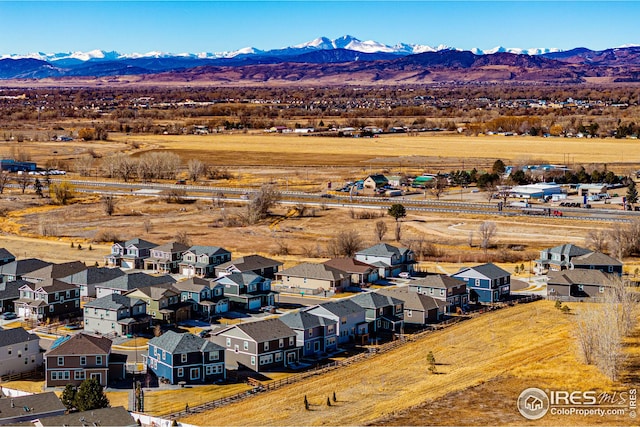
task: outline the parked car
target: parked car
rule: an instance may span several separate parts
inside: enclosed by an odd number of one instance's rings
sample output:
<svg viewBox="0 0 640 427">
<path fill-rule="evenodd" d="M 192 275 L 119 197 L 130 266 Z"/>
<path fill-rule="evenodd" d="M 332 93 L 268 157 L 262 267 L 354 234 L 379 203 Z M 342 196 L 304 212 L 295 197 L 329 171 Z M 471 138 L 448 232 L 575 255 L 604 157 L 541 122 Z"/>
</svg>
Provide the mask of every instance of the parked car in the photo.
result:
<svg viewBox="0 0 640 427">
<path fill-rule="evenodd" d="M 10 320 L 17 319 L 18 316 L 13 312 L 7 312 L 1 315 L 2 319 L 6 320 Z"/>
<path fill-rule="evenodd" d="M 411 273 L 409 272 L 402 272 L 397 275 L 401 278 L 403 278 L 407 279 L 411 277 Z"/>
</svg>

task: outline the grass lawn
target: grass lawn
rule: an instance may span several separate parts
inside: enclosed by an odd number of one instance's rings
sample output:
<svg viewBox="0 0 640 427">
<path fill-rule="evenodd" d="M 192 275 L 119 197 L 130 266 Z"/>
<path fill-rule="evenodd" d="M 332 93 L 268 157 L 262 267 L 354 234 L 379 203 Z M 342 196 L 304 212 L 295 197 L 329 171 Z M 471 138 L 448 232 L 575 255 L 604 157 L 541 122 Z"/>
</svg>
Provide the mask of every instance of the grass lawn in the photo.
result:
<svg viewBox="0 0 640 427">
<path fill-rule="evenodd" d="M 149 340 L 148 338 L 140 337 L 136 337 L 119 344 L 118 345 L 118 346 L 127 347 L 137 347 L 146 346 Z"/>
<path fill-rule="evenodd" d="M 246 391 L 253 388 L 245 383 L 220 386 L 222 385 L 208 385 L 174 390 L 152 391 L 145 391 L 145 413 L 157 416 L 179 411 L 184 410 L 187 403 L 191 406 L 194 406 L 238 393 Z M 209 417 L 203 420 L 200 425 L 208 425 L 217 424 L 214 417 L 213 419 L 209 413 Z"/>
<path fill-rule="evenodd" d="M 34 393 L 39 393 L 43 392 L 45 383 L 44 380 L 35 381 L 25 380 L 18 380 L 20 381 L 1 382 L 0 386 L 8 388 L 13 389 Z"/>
<path fill-rule="evenodd" d="M 210 425 L 213 414 L 218 425 L 363 425 L 417 406 L 426 401 L 436 400 L 455 393 L 464 395 L 464 391 L 501 378 L 509 378 L 509 388 L 488 393 L 482 403 L 484 407 L 469 408 L 481 424 L 486 419 L 498 422 L 502 413 L 517 413 L 515 403 L 520 392 L 529 387 L 556 387 L 585 390 L 615 390 L 623 385 L 610 382 L 592 366 L 585 365 L 577 360 L 575 343 L 571 335 L 572 324 L 582 310 L 589 308 L 589 304 L 570 305 L 574 314 L 566 315 L 554 308 L 552 302 L 540 301 L 492 312 L 433 333 L 419 340 L 368 360 L 270 392 L 209 412 L 185 418 L 183 422 L 199 425 Z M 432 350 L 437 362 L 437 375 L 428 374 L 426 356 Z M 550 419 L 553 424 L 582 424 L 585 420 Z M 326 400 L 335 391 L 339 402 L 329 408 L 326 404 Z M 501 392 L 509 399 L 506 403 L 491 400 Z M 312 410 L 306 411 L 302 401 L 306 394 Z M 449 406 L 457 408 L 465 403 L 450 401 Z M 423 410 L 423 419 L 416 424 L 430 424 L 431 420 L 425 419 Z M 446 424 L 456 424 L 455 419 L 448 418 Z M 269 411 L 255 410 L 269 407 Z"/>
</svg>

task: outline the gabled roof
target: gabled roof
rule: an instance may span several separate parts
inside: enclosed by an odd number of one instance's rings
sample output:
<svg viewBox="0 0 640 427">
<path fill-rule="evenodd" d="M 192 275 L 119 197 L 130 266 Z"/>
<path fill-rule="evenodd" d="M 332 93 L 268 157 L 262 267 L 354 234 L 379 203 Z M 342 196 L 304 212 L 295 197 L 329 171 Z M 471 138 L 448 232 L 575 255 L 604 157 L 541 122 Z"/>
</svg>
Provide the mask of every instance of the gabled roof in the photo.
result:
<svg viewBox="0 0 640 427">
<path fill-rule="evenodd" d="M 24 280 L 18 280 L 16 281 L 6 282 L 0 283 L 0 300 L 9 300 L 18 298 L 20 294 L 19 290 L 23 285 L 31 283 Z"/>
<path fill-rule="evenodd" d="M 83 262 L 77 261 L 57 264 L 51 264 L 39 269 L 24 275 L 29 278 L 44 280 L 45 279 L 58 279 L 83 271 L 87 269 L 86 265 Z"/>
<path fill-rule="evenodd" d="M 146 304 L 144 301 L 134 298 L 130 298 L 124 295 L 114 293 L 94 300 L 85 304 L 84 307 L 87 308 L 96 308 L 100 309 L 113 310 L 117 311 L 123 308 L 127 308 L 128 309 L 137 304 L 141 303 Z"/>
<path fill-rule="evenodd" d="M 410 249 L 402 247 L 399 248 L 385 243 L 380 243 L 370 247 L 357 252 L 356 255 L 379 256 L 390 257 L 394 255 L 401 256 L 406 253 L 410 251 Z"/>
<path fill-rule="evenodd" d="M 148 344 L 164 350 L 172 354 L 184 354 L 198 352 L 223 351 L 224 348 L 212 342 L 191 333 L 179 333 L 169 330 L 160 336 L 152 338 L 148 343 Z"/>
<path fill-rule="evenodd" d="M 466 286 L 466 282 L 457 278 L 449 276 L 442 274 L 437 274 L 433 275 L 428 275 L 423 278 L 414 279 L 410 284 L 411 287 L 419 286 L 444 289 L 449 289 L 457 287 L 461 285 Z"/>
<path fill-rule="evenodd" d="M 235 328 L 239 329 L 256 342 L 263 342 L 287 338 L 295 335 L 294 331 L 278 318 L 273 318 L 249 322 L 241 323 L 225 329 L 216 334 L 224 334 L 224 332 L 230 329 Z"/>
<path fill-rule="evenodd" d="M 138 238 L 134 238 L 120 244 L 124 247 L 134 246 L 138 248 L 139 249 L 150 249 L 157 246 L 157 244 Z"/>
<path fill-rule="evenodd" d="M 139 292 L 150 299 L 155 301 L 167 297 L 179 295 L 180 291 L 174 288 L 172 284 L 158 284 L 160 285 L 155 285 L 138 288 L 131 291 L 126 294 L 128 295 L 137 292 Z"/>
<path fill-rule="evenodd" d="M 256 282 L 261 282 L 267 279 L 257 274 L 250 272 L 246 272 L 242 273 L 233 273 L 225 275 L 213 280 L 213 283 L 218 283 L 223 284 L 230 281 L 240 286 L 245 286 L 248 284 Z"/>
<path fill-rule="evenodd" d="M 36 283 L 26 282 L 24 284 L 34 291 L 42 287 L 44 291 L 48 293 L 68 290 L 79 289 L 76 285 L 71 284 L 55 279 L 46 279 Z"/>
<path fill-rule="evenodd" d="M 592 252 L 587 254 L 575 257 L 571 260 L 574 266 L 581 265 L 592 265 L 596 266 L 600 265 L 613 266 L 621 266 L 624 264 L 616 259 L 603 253 L 599 252 Z"/>
<path fill-rule="evenodd" d="M 118 268 L 96 267 L 92 266 L 73 274 L 64 277 L 60 277 L 59 279 L 68 283 L 71 283 L 79 285 L 93 285 L 111 280 L 118 277 L 125 276 L 127 273 Z"/>
<path fill-rule="evenodd" d="M 402 301 L 396 298 L 386 295 L 381 294 L 377 292 L 364 292 L 350 298 L 354 302 L 364 308 L 369 309 L 373 309 L 397 305 L 402 303 Z"/>
<path fill-rule="evenodd" d="M 80 333 L 70 336 L 70 338 L 63 340 L 58 344 L 54 343 L 49 351 L 45 353 L 45 356 L 85 355 L 95 355 L 108 354 L 111 349 L 112 341 L 108 338 L 96 336 L 81 332 Z"/>
<path fill-rule="evenodd" d="M 320 304 L 317 306 L 325 309 L 333 314 L 338 317 L 347 317 L 353 314 L 360 314 L 364 313 L 364 308 L 353 301 L 349 298 L 334 301 L 330 301 Z M 315 307 L 310 307 L 304 310 L 310 310 Z"/>
<path fill-rule="evenodd" d="M 404 302 L 404 309 L 420 311 L 424 311 L 424 312 L 446 306 L 446 302 L 417 292 L 410 291 L 406 288 L 400 288 L 382 289 L 377 293 L 395 298 Z"/>
<path fill-rule="evenodd" d="M 38 259 L 34 258 L 28 258 L 14 261 L 0 266 L 0 275 L 23 276 L 23 275 L 37 270 L 47 266 L 51 264 L 51 263 Z"/>
<path fill-rule="evenodd" d="M 32 341 L 37 341 L 40 339 L 37 335 L 28 333 L 26 330 L 21 327 L 16 328 L 8 329 L 0 329 L 0 345 L 1 347 Z"/>
<path fill-rule="evenodd" d="M 5 248 L 0 248 L 0 259 L 13 258 L 15 259 L 15 256 Z"/>
<path fill-rule="evenodd" d="M 376 174 L 372 175 L 369 175 L 365 180 L 370 178 L 377 183 L 387 183 L 388 181 L 388 180 L 384 175 L 380 174 Z"/>
<path fill-rule="evenodd" d="M 552 248 L 546 249 L 546 252 L 553 254 L 559 254 L 564 255 L 570 257 L 570 258 L 587 254 L 594 251 L 571 244 L 564 244 Z"/>
<path fill-rule="evenodd" d="M 283 263 L 275 260 L 264 257 L 260 255 L 255 254 L 238 258 L 219 265 L 215 268 L 220 270 L 225 269 L 232 266 L 236 268 L 240 272 L 257 270 L 270 267 L 279 266 L 283 265 Z"/>
<path fill-rule="evenodd" d="M 581 285 L 610 286 L 613 277 L 599 270 L 585 269 L 575 269 L 573 270 L 565 270 L 558 272 L 553 272 L 549 274 L 549 279 L 547 285 L 570 285 L 574 284 Z"/>
<path fill-rule="evenodd" d="M 230 252 L 223 248 L 215 246 L 209 246 L 195 245 L 184 251 L 193 253 L 197 255 L 205 254 L 210 256 L 215 255 L 226 254 L 230 254 Z"/>
<path fill-rule="evenodd" d="M 453 275 L 454 277 L 459 276 L 465 277 L 465 274 L 471 271 L 474 271 L 485 277 L 492 279 L 500 278 L 501 277 L 510 276 L 510 273 L 492 263 L 488 263 L 482 265 L 471 267 L 463 268 Z"/>
<path fill-rule="evenodd" d="M 174 288 L 181 291 L 196 292 L 200 292 L 206 288 L 211 288 L 211 282 L 205 279 L 200 278 L 196 277 L 193 277 L 186 280 L 176 282 L 173 285 Z"/>
<path fill-rule="evenodd" d="M 153 250 L 165 252 L 176 253 L 182 253 L 188 249 L 190 248 L 188 246 L 178 242 L 170 242 L 162 245 L 159 245 L 152 248 Z"/>
<path fill-rule="evenodd" d="M 113 279 L 95 285 L 98 287 L 125 290 L 130 290 L 142 287 L 165 283 L 175 283 L 175 279 L 169 275 L 154 276 L 139 272 L 135 272 L 113 278 Z"/>
<path fill-rule="evenodd" d="M 116 426 L 121 427 L 138 426 L 135 420 L 123 406 L 111 407 L 95 409 L 88 411 L 78 412 L 50 417 L 45 417 L 39 418 L 38 423 L 44 427 L 64 426 L 71 427 L 104 426 Z"/>
<path fill-rule="evenodd" d="M 284 270 L 276 274 L 283 276 L 299 277 L 304 278 L 335 281 L 340 281 L 346 277 L 345 273 L 329 266 L 325 264 L 321 264 L 305 262 Z"/>
<path fill-rule="evenodd" d="M 334 258 L 324 262 L 324 264 L 328 266 L 338 270 L 349 274 L 354 273 L 365 274 L 375 269 L 370 265 L 356 260 L 352 258 L 344 258 Z"/>
<path fill-rule="evenodd" d="M 54 412 L 59 412 L 67 409 L 53 391 L 52 392 L 39 393 L 28 395 L 9 398 L 4 398 L 0 399 L 0 424 L 12 423 L 9 421 L 5 421 L 22 417 L 26 415 L 33 416 L 32 419 L 40 418 L 45 420 L 45 416 L 41 417 L 38 415 Z M 29 413 L 25 412 L 24 407 L 29 407 Z"/>
<path fill-rule="evenodd" d="M 297 311 L 293 312 L 290 312 L 278 318 L 289 327 L 295 330 L 301 330 L 322 327 L 337 323 L 335 320 L 329 319 L 309 313 L 305 311 Z"/>
</svg>

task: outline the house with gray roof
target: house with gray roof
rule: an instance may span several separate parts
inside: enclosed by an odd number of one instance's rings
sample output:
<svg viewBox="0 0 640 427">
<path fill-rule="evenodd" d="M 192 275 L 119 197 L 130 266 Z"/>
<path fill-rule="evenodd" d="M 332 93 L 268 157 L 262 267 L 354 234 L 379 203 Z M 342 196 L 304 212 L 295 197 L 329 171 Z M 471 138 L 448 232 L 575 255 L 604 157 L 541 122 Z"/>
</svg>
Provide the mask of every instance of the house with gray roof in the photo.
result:
<svg viewBox="0 0 640 427">
<path fill-rule="evenodd" d="M 281 281 L 283 286 L 293 288 L 298 288 L 304 290 L 309 290 L 313 293 L 342 292 L 344 288 L 351 285 L 350 276 L 344 272 L 324 264 L 304 262 L 295 266 L 276 273 L 276 279 Z"/>
<path fill-rule="evenodd" d="M 182 255 L 189 247 L 181 243 L 175 242 L 170 242 L 152 248 L 149 257 L 144 260 L 144 269 L 159 273 L 171 274 L 179 272 L 179 263 L 182 259 Z"/>
<path fill-rule="evenodd" d="M 415 254 L 410 248 L 397 247 L 384 243 L 380 243 L 373 246 L 357 252 L 355 255 L 355 260 L 372 266 L 378 268 L 378 276 L 381 278 L 392 277 L 396 277 L 402 272 L 413 272 L 415 262 Z"/>
<path fill-rule="evenodd" d="M 120 336 L 144 333 L 148 331 L 151 326 L 151 316 L 147 314 L 147 305 L 145 301 L 118 294 L 111 294 L 86 303 L 83 308 L 84 320 L 84 331 L 92 333 L 96 333 L 108 336 Z"/>
<path fill-rule="evenodd" d="M 356 260 L 352 258 L 344 257 L 339 258 L 334 258 L 324 262 L 324 264 L 334 269 L 341 271 L 350 276 L 350 281 L 351 285 L 362 286 L 373 283 L 378 280 L 378 269 L 371 265 Z"/>
<path fill-rule="evenodd" d="M 572 258 L 571 264 L 574 269 L 585 269 L 598 270 L 607 273 L 622 276 L 623 270 L 623 263 L 616 259 L 603 253 L 594 251 L 590 253 Z"/>
<path fill-rule="evenodd" d="M 235 308 L 243 310 L 255 311 L 267 306 L 274 306 L 276 292 L 271 291 L 271 280 L 258 275 L 252 272 L 246 273 L 232 273 L 218 278 L 213 281 L 216 285 L 222 287 L 225 297 L 229 299 L 230 304 L 230 308 Z"/>
<path fill-rule="evenodd" d="M 185 280 L 177 282 L 172 286 L 180 292 L 180 301 L 193 304 L 193 311 L 203 317 L 208 319 L 214 316 L 219 315 L 228 311 L 230 307 L 229 298 L 224 295 L 224 286 L 206 279 L 194 277 Z"/>
<path fill-rule="evenodd" d="M 225 360 L 225 348 L 215 343 L 190 333 L 179 333 L 169 330 L 163 334 L 148 341 L 148 354 L 146 358 L 146 365 L 159 377 L 166 378 L 172 385 L 180 382 L 191 383 L 210 383 L 217 380 L 222 380 L 226 379 Z"/>
<path fill-rule="evenodd" d="M 5 282 L 18 280 L 22 279 L 24 275 L 53 264 L 42 260 L 34 258 L 28 258 L 26 259 L 16 260 L 0 266 L 0 281 Z"/>
<path fill-rule="evenodd" d="M 284 263 L 255 254 L 242 257 L 226 262 L 215 267 L 215 272 L 217 277 L 233 273 L 238 273 L 251 272 L 269 279 L 275 279 L 275 274 Z"/>
<path fill-rule="evenodd" d="M 129 292 L 125 294 L 131 298 L 136 298 L 145 301 L 147 305 L 147 312 L 154 320 L 163 323 L 175 323 L 191 319 L 192 304 L 188 302 L 184 302 L 180 301 L 180 291 L 173 286 L 173 284 L 169 283 L 142 287 Z"/>
<path fill-rule="evenodd" d="M 42 366 L 43 360 L 42 354 L 40 348 L 40 338 L 35 334 L 28 333 L 24 328 L 0 329 L 0 376 L 16 374 L 32 371 Z"/>
<path fill-rule="evenodd" d="M 354 302 L 348 297 L 343 299 L 328 301 L 321 304 L 301 309 L 313 315 L 326 318 L 336 322 L 336 332 L 338 344 L 345 344 L 351 342 L 359 341 L 361 337 L 368 334 L 368 324 L 366 320 L 366 310 L 362 307 Z"/>
<path fill-rule="evenodd" d="M 0 282 L 0 313 L 11 312 L 15 312 L 14 301 L 20 297 L 20 288 L 29 282 L 22 280 L 18 280 L 16 281 L 4 282 Z"/>
<path fill-rule="evenodd" d="M 112 246 L 111 253 L 105 257 L 105 262 L 108 267 L 120 267 L 126 269 L 142 269 L 144 265 L 144 260 L 150 256 L 150 252 L 152 248 L 158 246 L 157 244 L 138 238 L 134 238 L 124 242 L 115 242 Z"/>
<path fill-rule="evenodd" d="M 365 318 L 369 325 L 368 332 L 371 337 L 383 337 L 391 333 L 402 333 L 404 324 L 403 316 L 404 308 L 404 304 L 402 300 L 375 292 L 362 292 L 349 299 L 365 309 Z"/>
<path fill-rule="evenodd" d="M 67 263 L 51 264 L 28 273 L 23 274 L 22 279 L 36 283 L 48 279 L 59 279 L 75 273 L 77 273 L 87 269 L 86 265 L 80 261 L 65 262 Z"/>
<path fill-rule="evenodd" d="M 594 251 L 584 248 L 571 244 L 564 244 L 551 248 L 545 249 L 540 252 L 540 258 L 535 260 L 534 271 L 538 274 L 542 274 L 548 271 L 559 271 L 572 268 L 572 262 L 573 258 L 588 254 Z"/>
<path fill-rule="evenodd" d="M 451 276 L 466 282 L 469 300 L 473 302 L 492 303 L 508 299 L 510 295 L 510 273 L 492 263 L 489 263 L 472 267 L 463 268 Z"/>
<path fill-rule="evenodd" d="M 27 282 L 20 288 L 20 298 L 14 301 L 16 312 L 19 316 L 36 320 L 41 321 L 48 319 L 62 319 L 71 317 L 80 314 L 80 292 L 78 286 L 55 279 L 47 279 L 37 283 Z"/>
<path fill-rule="evenodd" d="M 403 317 L 405 325 L 421 326 L 438 322 L 443 318 L 448 306 L 446 300 L 439 299 L 420 293 L 411 290 L 406 287 L 399 288 L 395 287 L 378 290 L 378 293 L 395 298 L 403 302 Z"/>
<path fill-rule="evenodd" d="M 136 421 L 124 407 L 119 406 L 117 407 L 110 407 L 70 413 L 69 414 L 39 418 L 31 422 L 34 427 L 55 427 L 59 426 L 72 427 L 104 426 L 121 427 L 139 427 Z"/>
<path fill-rule="evenodd" d="M 81 299 L 83 297 L 96 297 L 96 285 L 99 284 L 104 283 L 119 277 L 125 276 L 127 273 L 118 268 L 98 267 L 92 266 L 78 272 L 59 278 L 59 280 L 79 286 Z"/>
<path fill-rule="evenodd" d="M 232 369 L 247 369 L 259 372 L 278 370 L 298 363 L 299 357 L 299 348 L 296 344 L 296 333 L 278 318 L 271 318 L 262 320 L 240 323 L 218 330 L 214 330 L 209 339 L 225 348 L 226 367 Z"/>
<path fill-rule="evenodd" d="M 54 392 L 46 392 L 16 397 L 12 397 L 0 398 L 0 425 L 14 425 L 24 422 L 32 422 L 36 420 L 54 416 L 62 415 L 66 412 L 66 408 Z"/>
<path fill-rule="evenodd" d="M 154 276 L 141 272 L 135 272 L 122 275 L 118 275 L 113 278 L 95 285 L 97 299 L 113 293 L 124 294 L 138 288 L 146 287 L 154 285 L 169 284 L 175 283 L 177 280 L 169 275 Z"/>
<path fill-rule="evenodd" d="M 597 300 L 605 298 L 611 290 L 613 280 L 618 279 L 616 274 L 610 274 L 594 269 L 573 269 L 550 273 L 547 285 L 547 296 L 551 299 L 558 299 L 563 300 L 575 298 L 578 299 L 590 299 Z"/>
<path fill-rule="evenodd" d="M 215 267 L 231 260 L 231 252 L 223 248 L 215 246 L 206 246 L 196 245 L 191 247 L 182 254 L 182 260 L 179 264 L 179 268 L 180 274 L 189 277 L 215 277 Z"/>
<path fill-rule="evenodd" d="M 306 311 L 289 312 L 279 318 L 284 323 L 296 333 L 296 345 L 302 349 L 302 357 L 313 358 L 320 358 L 325 357 L 329 354 L 335 352 L 337 348 L 336 320 L 315 315 Z"/>
<path fill-rule="evenodd" d="M 7 264 L 16 260 L 16 257 L 9 251 L 5 248 L 0 248 L 0 265 L 2 265 Z"/>
<path fill-rule="evenodd" d="M 411 281 L 408 285 L 409 290 L 415 292 L 445 301 L 446 313 L 455 312 L 457 307 L 464 308 L 468 303 L 468 299 L 467 286 L 466 282 L 460 279 L 442 274 L 432 274 L 422 278 L 417 278 Z"/>
</svg>

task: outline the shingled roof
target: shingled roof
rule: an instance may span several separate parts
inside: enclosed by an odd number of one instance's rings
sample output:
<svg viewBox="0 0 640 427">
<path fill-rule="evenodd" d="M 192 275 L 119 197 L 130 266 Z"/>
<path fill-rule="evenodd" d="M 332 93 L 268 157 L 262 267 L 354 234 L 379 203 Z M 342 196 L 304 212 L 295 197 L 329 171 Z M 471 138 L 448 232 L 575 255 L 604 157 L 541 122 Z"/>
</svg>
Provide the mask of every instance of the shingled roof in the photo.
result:
<svg viewBox="0 0 640 427">
<path fill-rule="evenodd" d="M 47 266 L 51 264 L 51 263 L 35 258 L 29 258 L 14 261 L 0 266 L 0 275 L 20 276 L 37 270 Z"/>
<path fill-rule="evenodd" d="M 601 286 L 611 286 L 612 276 L 605 273 L 599 270 L 589 269 L 576 269 L 572 270 L 565 270 L 558 272 L 553 272 L 549 274 L 548 285 L 568 285 L 575 284 Z"/>
<path fill-rule="evenodd" d="M 105 426 L 116 426 L 121 427 L 138 426 L 135 420 L 123 406 L 110 407 L 56 416 L 39 418 L 37 425 L 45 427 L 63 426 L 70 427 Z"/>
<path fill-rule="evenodd" d="M 349 298 L 333 301 L 328 301 L 318 305 L 318 307 L 322 307 L 336 316 L 341 317 L 346 317 L 350 315 L 355 314 L 363 313 L 364 311 L 363 307 L 353 301 Z M 308 309 L 312 309 L 315 307 L 311 307 Z"/>
<path fill-rule="evenodd" d="M 403 301 L 405 310 L 427 311 L 447 306 L 446 301 L 441 300 L 416 292 L 409 291 L 406 287 L 404 288 L 399 288 L 381 289 L 378 293 Z"/>
<path fill-rule="evenodd" d="M 309 329 L 331 325 L 338 323 L 334 320 L 319 316 L 303 311 L 296 311 L 294 312 L 290 312 L 280 317 L 280 320 L 292 329 L 301 330 Z"/>
<path fill-rule="evenodd" d="M 394 306 L 402 303 L 402 301 L 396 298 L 387 295 L 383 295 L 379 293 L 375 292 L 364 292 L 350 298 L 354 302 L 364 308 L 369 309 L 375 309 L 390 306 Z"/>
<path fill-rule="evenodd" d="M 108 354 L 111 349 L 112 342 L 109 338 L 95 336 L 81 332 L 71 336 L 69 338 L 63 337 L 60 341 L 56 340 L 49 351 L 44 355 L 47 356 L 85 355 L 89 354 L 93 355 Z"/>
<path fill-rule="evenodd" d="M 36 279 L 40 280 L 49 279 L 57 279 L 71 275 L 87 269 L 86 265 L 82 262 L 78 261 L 74 261 L 58 264 L 51 264 L 39 269 L 24 275 L 31 279 Z"/>
<path fill-rule="evenodd" d="M 26 330 L 21 327 L 16 328 L 6 329 L 0 329 L 0 346 L 7 346 L 30 341 L 37 341 L 40 339 L 37 335 L 28 333 Z"/>
<path fill-rule="evenodd" d="M 278 275 L 296 277 L 335 281 L 340 281 L 346 277 L 345 273 L 325 264 L 321 264 L 305 262 L 279 272 Z"/>
<path fill-rule="evenodd" d="M 260 320 L 251 322 L 241 323 L 222 330 L 215 335 L 222 334 L 226 331 L 232 328 L 238 328 L 250 337 L 257 342 L 263 342 L 287 338 L 295 335 L 292 329 L 287 326 L 284 322 L 277 318 L 273 318 L 271 319 Z"/>
<path fill-rule="evenodd" d="M 482 265 L 471 267 L 462 268 L 456 273 L 452 276 L 457 276 L 469 271 L 475 271 L 484 276 L 488 278 L 498 278 L 506 276 L 510 276 L 510 273 L 492 263 L 487 263 Z"/>
<path fill-rule="evenodd" d="M 79 285 L 85 285 L 102 283 L 126 275 L 124 271 L 118 268 L 96 267 L 91 266 L 81 271 L 63 277 L 59 277 L 59 279 L 68 283 L 71 283 Z"/>
<path fill-rule="evenodd" d="M 46 414 L 62 413 L 67 409 L 53 391 L 10 398 L 4 398 L 0 399 L 0 424 L 12 424 L 12 420 L 21 419 L 27 415 L 33 419 L 45 419 Z M 29 412 L 25 411 L 24 407 L 29 408 Z"/>
<path fill-rule="evenodd" d="M 172 354 L 185 354 L 199 351 L 203 352 L 220 351 L 224 351 L 224 347 L 218 345 L 212 342 L 191 333 L 179 333 L 169 330 L 160 336 L 152 338 L 148 343 L 148 344 L 164 350 Z"/>
<path fill-rule="evenodd" d="M 571 260 L 574 266 L 579 265 L 589 265 L 600 266 L 604 265 L 609 266 L 621 266 L 624 264 L 616 259 L 603 253 L 599 252 L 592 252 L 587 254 L 575 257 Z"/>
<path fill-rule="evenodd" d="M 254 254 L 235 259 L 219 265 L 215 268 L 218 270 L 223 270 L 233 266 L 240 272 L 257 270 L 265 268 L 284 265 L 283 263 L 278 261 L 261 256 L 261 255 Z"/>
<path fill-rule="evenodd" d="M 132 290 L 138 288 L 165 283 L 175 283 L 176 281 L 174 278 L 168 275 L 156 276 L 151 275 L 140 272 L 135 272 L 119 276 L 99 284 L 97 286 L 105 288 L 124 290 Z"/>
<path fill-rule="evenodd" d="M 131 298 L 127 296 L 113 293 L 86 303 L 84 307 L 87 308 L 96 308 L 100 309 L 113 310 L 117 311 L 123 308 L 129 308 L 135 305 L 141 303 L 145 302 L 136 298 Z"/>
<path fill-rule="evenodd" d="M 399 248 L 385 243 L 380 243 L 370 247 L 357 252 L 358 255 L 379 256 L 389 257 L 393 255 L 401 256 L 410 250 L 410 249 L 402 247 Z"/>
<path fill-rule="evenodd" d="M 459 279 L 442 274 L 436 274 L 434 275 L 429 275 L 423 278 L 418 278 L 413 280 L 410 284 L 413 287 L 417 286 L 421 286 L 433 288 L 448 289 L 454 288 L 462 285 L 466 286 L 466 282 Z"/>
</svg>

